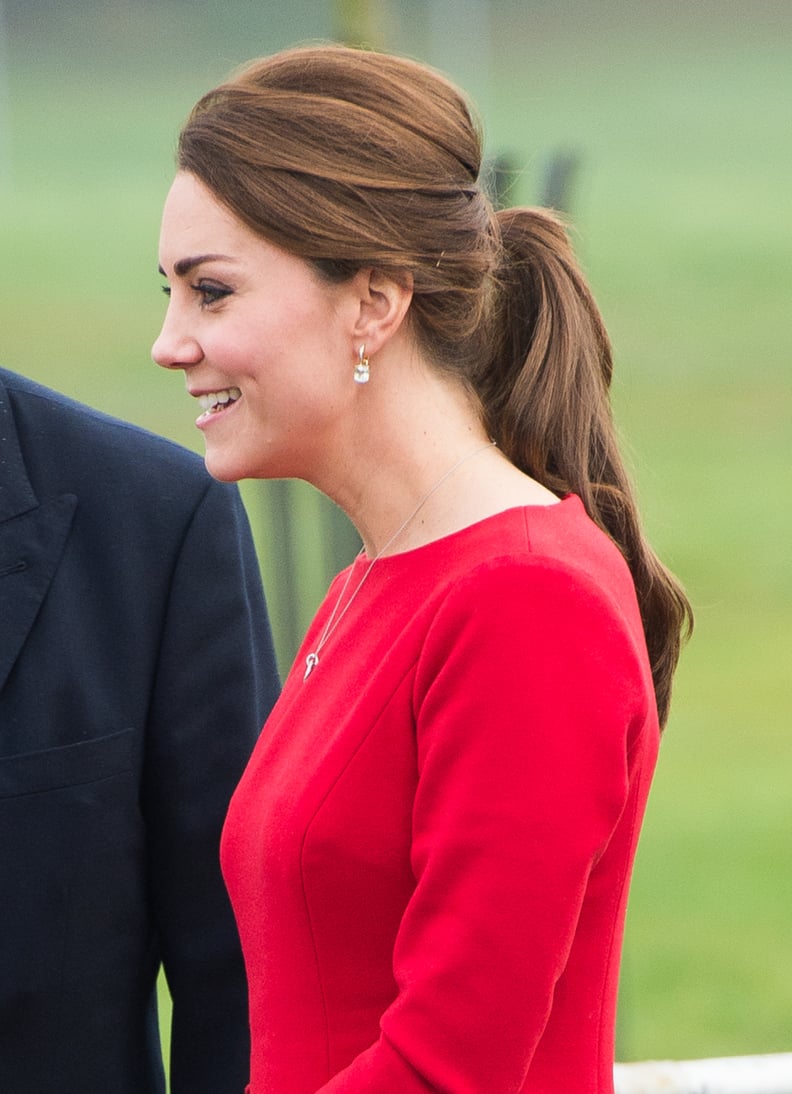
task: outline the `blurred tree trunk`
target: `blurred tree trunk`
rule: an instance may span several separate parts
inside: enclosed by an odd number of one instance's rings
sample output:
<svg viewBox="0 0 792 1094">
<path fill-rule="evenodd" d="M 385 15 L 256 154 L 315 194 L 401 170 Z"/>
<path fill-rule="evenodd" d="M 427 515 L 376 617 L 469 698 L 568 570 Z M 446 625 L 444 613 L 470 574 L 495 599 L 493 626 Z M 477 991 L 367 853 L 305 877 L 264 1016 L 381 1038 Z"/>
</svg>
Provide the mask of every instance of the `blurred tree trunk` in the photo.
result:
<svg viewBox="0 0 792 1094">
<path fill-rule="evenodd" d="M 359 46 L 377 49 L 383 47 L 379 6 L 378 0 L 335 0 L 334 11 L 335 35 L 338 41 L 351 46 Z"/>
</svg>

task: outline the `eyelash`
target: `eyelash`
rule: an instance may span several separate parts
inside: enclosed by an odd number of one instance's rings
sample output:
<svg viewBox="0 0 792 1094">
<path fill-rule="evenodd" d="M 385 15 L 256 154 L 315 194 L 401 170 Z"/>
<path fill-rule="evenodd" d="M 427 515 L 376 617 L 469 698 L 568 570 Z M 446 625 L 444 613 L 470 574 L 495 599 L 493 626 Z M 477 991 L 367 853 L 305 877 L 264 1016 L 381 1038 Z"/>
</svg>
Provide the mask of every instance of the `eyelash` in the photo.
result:
<svg viewBox="0 0 792 1094">
<path fill-rule="evenodd" d="M 200 282 L 189 287 L 201 297 L 200 307 L 209 307 L 223 299 L 231 294 L 233 290 L 219 286 Z M 162 285 L 162 291 L 169 299 L 171 295 L 171 287 L 168 285 Z"/>
<path fill-rule="evenodd" d="M 208 307 L 220 301 L 231 294 L 232 290 L 225 287 L 202 281 L 190 286 L 201 298 L 201 307 Z"/>
</svg>

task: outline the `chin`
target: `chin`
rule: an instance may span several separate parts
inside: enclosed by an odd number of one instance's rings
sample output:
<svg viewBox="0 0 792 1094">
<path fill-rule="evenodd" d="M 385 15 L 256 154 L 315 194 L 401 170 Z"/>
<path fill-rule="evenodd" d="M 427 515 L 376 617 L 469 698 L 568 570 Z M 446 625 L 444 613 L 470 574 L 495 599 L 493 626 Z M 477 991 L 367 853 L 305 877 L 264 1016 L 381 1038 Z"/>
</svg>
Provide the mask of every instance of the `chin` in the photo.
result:
<svg viewBox="0 0 792 1094">
<path fill-rule="evenodd" d="M 245 480 L 291 479 L 302 477 L 299 469 L 303 465 L 294 459 L 291 453 L 280 453 L 274 444 L 252 448 L 246 445 L 238 444 L 234 446 L 216 443 L 207 443 L 205 451 L 205 466 L 212 477 L 221 482 L 238 482 Z"/>
<path fill-rule="evenodd" d="M 267 479 L 277 477 L 287 478 L 292 476 L 285 470 L 283 475 L 274 474 L 266 465 L 259 461 L 249 459 L 232 458 L 229 454 L 207 449 L 205 456 L 205 466 L 210 475 L 219 482 L 238 482 L 248 479 Z"/>
<path fill-rule="evenodd" d="M 210 475 L 219 482 L 237 482 L 246 477 L 248 477 L 243 469 L 231 462 L 225 460 L 215 452 L 207 451 L 205 455 L 205 465 Z"/>
</svg>

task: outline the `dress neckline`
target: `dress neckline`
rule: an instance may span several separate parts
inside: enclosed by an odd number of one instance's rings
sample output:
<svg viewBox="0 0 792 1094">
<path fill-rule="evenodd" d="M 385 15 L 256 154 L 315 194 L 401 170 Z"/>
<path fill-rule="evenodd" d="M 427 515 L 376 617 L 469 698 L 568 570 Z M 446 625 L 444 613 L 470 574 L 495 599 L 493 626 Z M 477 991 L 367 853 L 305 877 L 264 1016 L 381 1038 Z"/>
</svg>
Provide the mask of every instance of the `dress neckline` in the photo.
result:
<svg viewBox="0 0 792 1094">
<path fill-rule="evenodd" d="M 540 519 L 549 514 L 558 515 L 583 508 L 580 498 L 576 494 L 570 493 L 565 495 L 556 502 L 545 505 L 523 505 L 513 506 L 482 518 L 461 528 L 408 549 L 387 554 L 376 560 L 376 568 L 381 570 L 389 564 L 396 564 L 401 560 L 410 560 L 430 554 L 434 551 L 443 551 L 459 542 L 483 533 L 489 534 L 492 526 L 502 523 L 506 525 L 519 518 L 524 519 L 526 514 L 531 514 L 531 520 Z M 362 549 L 350 565 L 355 566 L 359 564 L 371 565 L 373 559 Z"/>
</svg>

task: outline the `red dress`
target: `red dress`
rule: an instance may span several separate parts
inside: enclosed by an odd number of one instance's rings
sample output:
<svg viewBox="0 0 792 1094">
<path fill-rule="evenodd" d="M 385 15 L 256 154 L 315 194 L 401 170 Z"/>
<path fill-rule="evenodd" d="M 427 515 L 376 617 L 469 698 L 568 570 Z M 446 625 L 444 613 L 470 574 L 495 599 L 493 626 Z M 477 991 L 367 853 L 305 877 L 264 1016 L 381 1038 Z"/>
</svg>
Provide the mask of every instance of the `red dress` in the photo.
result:
<svg viewBox="0 0 792 1094">
<path fill-rule="evenodd" d="M 658 724 L 647 654 L 631 577 L 619 552 L 588 518 L 579 499 L 571 495 L 555 506 L 512 509 L 417 549 L 378 560 L 322 651 L 319 664 L 304 681 L 304 663 L 335 604 L 344 574 L 331 586 L 231 804 L 223 836 L 222 863 L 240 931 L 248 971 L 252 1041 L 250 1094 L 409 1094 L 438 1090 L 450 1094 L 605 1094 L 611 1092 L 617 980 L 628 882 L 658 745 Z M 347 590 L 353 591 L 369 562 L 360 558 Z"/>
</svg>

